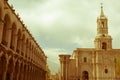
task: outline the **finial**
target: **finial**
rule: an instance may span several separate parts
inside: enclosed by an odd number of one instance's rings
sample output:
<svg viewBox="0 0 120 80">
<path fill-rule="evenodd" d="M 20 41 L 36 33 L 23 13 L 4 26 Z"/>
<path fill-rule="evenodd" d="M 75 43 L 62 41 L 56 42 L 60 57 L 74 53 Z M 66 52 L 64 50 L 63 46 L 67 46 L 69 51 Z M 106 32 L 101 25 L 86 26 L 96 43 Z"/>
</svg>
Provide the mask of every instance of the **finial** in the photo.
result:
<svg viewBox="0 0 120 80">
<path fill-rule="evenodd" d="M 103 5 L 103 3 L 101 3 L 101 12 L 100 17 L 104 17 Z"/>
</svg>

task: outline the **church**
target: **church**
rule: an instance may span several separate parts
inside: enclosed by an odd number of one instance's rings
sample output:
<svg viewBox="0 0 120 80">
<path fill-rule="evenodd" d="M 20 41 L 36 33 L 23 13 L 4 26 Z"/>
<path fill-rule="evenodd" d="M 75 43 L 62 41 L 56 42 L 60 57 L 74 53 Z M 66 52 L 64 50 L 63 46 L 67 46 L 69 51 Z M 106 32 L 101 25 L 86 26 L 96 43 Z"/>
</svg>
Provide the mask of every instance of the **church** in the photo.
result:
<svg viewBox="0 0 120 80">
<path fill-rule="evenodd" d="M 112 37 L 109 35 L 108 30 L 108 20 L 106 16 L 104 15 L 103 6 L 101 6 L 101 11 L 100 15 L 97 19 L 97 34 L 94 40 L 94 48 L 78 48 L 75 50 L 74 50 L 72 55 L 64 54 L 59 55 L 60 65 L 60 80 L 120 80 L 119 76 L 116 71 L 116 62 L 118 58 L 119 55 L 120 57 L 120 49 L 113 49 L 112 46 Z"/>
</svg>

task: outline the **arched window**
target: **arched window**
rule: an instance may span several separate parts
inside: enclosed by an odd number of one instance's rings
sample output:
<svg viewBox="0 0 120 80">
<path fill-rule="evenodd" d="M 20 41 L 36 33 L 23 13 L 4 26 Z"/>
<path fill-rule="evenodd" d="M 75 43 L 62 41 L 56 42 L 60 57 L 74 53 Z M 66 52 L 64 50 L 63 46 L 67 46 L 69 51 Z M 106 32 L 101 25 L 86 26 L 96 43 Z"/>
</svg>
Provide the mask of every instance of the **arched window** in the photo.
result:
<svg viewBox="0 0 120 80">
<path fill-rule="evenodd" d="M 19 28 L 17 38 L 17 51 L 16 49 L 17 53 L 20 53 L 21 41 L 21 32 Z"/>
<path fill-rule="evenodd" d="M 21 55 L 23 56 L 25 53 L 25 35 L 23 33 L 21 44 L 22 48 L 21 46 Z"/>
<path fill-rule="evenodd" d="M 105 73 L 107 74 L 108 73 L 108 69 L 105 69 Z"/>
<path fill-rule="evenodd" d="M 16 34 L 16 27 L 15 23 L 13 23 L 12 27 L 11 36 L 11 40 L 10 47 L 13 51 L 15 47 Z"/>
<path fill-rule="evenodd" d="M 102 44 L 102 49 L 107 49 L 107 45 L 104 41 Z"/>
<path fill-rule="evenodd" d="M 29 42 L 29 46 L 28 55 L 29 60 L 31 56 L 30 57 L 31 53 L 32 49 L 31 51 L 32 48 L 31 45 L 32 47 L 31 42 Z"/>
<path fill-rule="evenodd" d="M 104 22 L 102 22 L 102 28 L 104 28 Z"/>
<path fill-rule="evenodd" d="M 8 39 L 7 39 L 10 35 L 8 29 L 9 31 L 10 25 L 10 17 L 7 15 L 5 15 L 4 20 L 3 32 L 2 39 L 2 44 L 6 46 L 8 45 Z"/>
<path fill-rule="evenodd" d="M 85 56 L 84 58 L 84 62 L 87 62 L 87 58 Z"/>
<path fill-rule="evenodd" d="M 27 38 L 26 43 L 26 49 L 25 56 L 26 58 L 28 53 L 29 47 L 29 43 Z"/>
</svg>

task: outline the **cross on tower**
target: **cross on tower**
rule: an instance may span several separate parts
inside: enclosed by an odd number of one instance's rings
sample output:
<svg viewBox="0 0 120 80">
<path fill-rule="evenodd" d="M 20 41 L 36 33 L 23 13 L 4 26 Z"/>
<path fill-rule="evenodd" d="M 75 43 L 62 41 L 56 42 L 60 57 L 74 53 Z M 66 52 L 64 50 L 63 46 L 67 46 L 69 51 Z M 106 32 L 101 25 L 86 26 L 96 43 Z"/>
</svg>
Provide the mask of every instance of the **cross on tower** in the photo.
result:
<svg viewBox="0 0 120 80">
<path fill-rule="evenodd" d="M 101 8 L 103 8 L 103 3 L 101 3 Z"/>
</svg>

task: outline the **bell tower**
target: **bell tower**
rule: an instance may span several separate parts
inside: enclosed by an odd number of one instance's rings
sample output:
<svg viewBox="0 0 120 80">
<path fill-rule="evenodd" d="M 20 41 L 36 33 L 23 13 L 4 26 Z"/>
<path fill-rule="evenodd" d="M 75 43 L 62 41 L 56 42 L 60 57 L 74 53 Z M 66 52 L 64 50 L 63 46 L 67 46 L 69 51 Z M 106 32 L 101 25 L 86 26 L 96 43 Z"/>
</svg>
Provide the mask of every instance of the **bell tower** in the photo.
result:
<svg viewBox="0 0 120 80">
<path fill-rule="evenodd" d="M 108 20 L 106 16 L 104 15 L 103 6 L 101 3 L 101 11 L 100 15 L 97 19 L 97 36 L 96 36 L 94 41 L 95 49 L 100 50 L 107 50 L 112 49 L 112 39 L 110 35 L 108 33 Z"/>
</svg>

